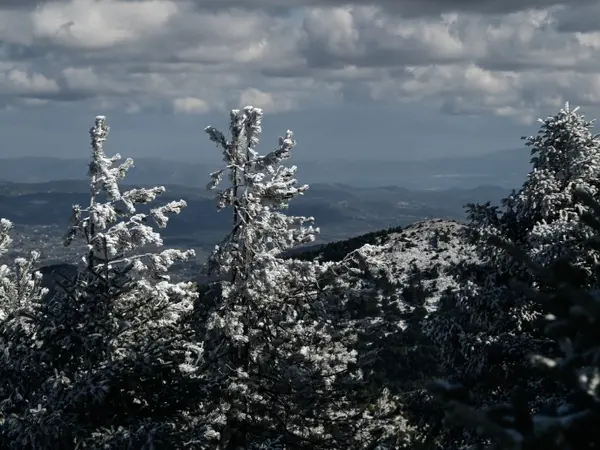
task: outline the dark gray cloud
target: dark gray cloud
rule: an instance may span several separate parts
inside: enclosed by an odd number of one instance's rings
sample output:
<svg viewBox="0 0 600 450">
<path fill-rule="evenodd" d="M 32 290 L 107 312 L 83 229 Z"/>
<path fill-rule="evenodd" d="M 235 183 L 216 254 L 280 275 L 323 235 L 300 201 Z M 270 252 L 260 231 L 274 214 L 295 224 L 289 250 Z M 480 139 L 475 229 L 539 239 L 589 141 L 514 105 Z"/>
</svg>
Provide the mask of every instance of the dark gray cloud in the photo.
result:
<svg viewBox="0 0 600 450">
<path fill-rule="evenodd" d="M 50 0 L 0 0 L 0 9 L 31 9 L 49 1 Z"/>
<path fill-rule="evenodd" d="M 96 93 L 92 92 L 77 91 L 73 90 L 64 89 L 55 93 L 25 93 L 18 95 L 19 98 L 28 99 L 46 100 L 60 102 L 79 102 L 91 99 L 96 97 Z"/>
<path fill-rule="evenodd" d="M 335 7 L 351 5 L 360 6 L 379 6 L 390 12 L 412 17 L 417 16 L 434 16 L 442 13 L 457 12 L 468 12 L 488 14 L 503 14 L 530 9 L 540 9 L 562 4 L 565 5 L 576 6 L 595 3 L 597 0 L 288 0 L 284 1 L 280 0 L 191 0 L 199 9 L 220 10 L 234 8 L 241 8 L 251 10 L 263 9 L 275 13 L 284 14 L 293 8 L 306 7 Z"/>
<path fill-rule="evenodd" d="M 437 53 L 432 49 L 415 39 L 411 42 L 403 42 L 395 47 L 376 41 L 369 41 L 363 42 L 352 48 L 342 49 L 333 49 L 316 39 L 309 39 L 299 45 L 299 51 L 305 59 L 308 67 L 315 68 L 340 69 L 349 65 L 367 68 L 428 65 L 432 63 L 445 64 L 459 62 L 464 59 L 461 55 L 441 52 Z"/>
<path fill-rule="evenodd" d="M 192 3 L 199 9 L 204 10 L 221 11 L 236 8 L 252 11 L 262 10 L 277 15 L 285 15 L 295 8 L 310 7 L 335 7 L 351 5 L 360 6 L 379 6 L 390 12 L 407 16 L 428 16 L 451 12 L 469 12 L 489 14 L 502 14 L 534 8 L 545 8 L 561 4 L 578 7 L 587 4 L 594 4 L 597 0 L 284 0 L 175 0 L 180 3 Z M 21 9 L 31 9 L 52 2 L 56 3 L 61 2 L 66 4 L 69 0 L 0 0 L 0 8 Z M 130 2 L 135 2 L 139 0 L 123 0 Z"/>
<path fill-rule="evenodd" d="M 574 32 L 591 32 L 600 30 L 600 2 L 590 2 L 589 4 L 574 8 L 567 7 L 559 9 L 554 15 L 556 22 L 555 27 L 558 31 L 567 33 Z"/>
<path fill-rule="evenodd" d="M 17 43 L 0 41 L 0 57 L 5 60 L 17 61 L 26 60 L 35 60 L 43 58 L 48 55 L 48 50 L 44 46 L 38 45 L 26 45 Z"/>
<path fill-rule="evenodd" d="M 571 1 L 568 8 L 558 5 L 549 10 L 530 10 L 560 3 L 552 0 L 478 0 L 391 0 L 343 2 L 339 0 L 164 0 L 158 3 L 140 0 L 65 0 L 61 2 L 0 1 L 0 94 L 5 99 L 13 98 L 19 106 L 38 102 L 104 102 L 129 111 L 157 110 L 194 113 L 237 106 L 238 102 L 255 102 L 271 110 L 282 111 L 340 101 L 363 104 L 367 102 L 419 102 L 437 105 L 452 114 L 488 112 L 504 116 L 531 115 L 534 108 L 560 103 L 567 95 L 600 105 L 600 39 L 575 32 L 594 30 L 592 22 L 581 20 L 587 16 L 598 17 L 600 1 Z M 501 14 L 520 10 L 519 14 Z"/>
</svg>

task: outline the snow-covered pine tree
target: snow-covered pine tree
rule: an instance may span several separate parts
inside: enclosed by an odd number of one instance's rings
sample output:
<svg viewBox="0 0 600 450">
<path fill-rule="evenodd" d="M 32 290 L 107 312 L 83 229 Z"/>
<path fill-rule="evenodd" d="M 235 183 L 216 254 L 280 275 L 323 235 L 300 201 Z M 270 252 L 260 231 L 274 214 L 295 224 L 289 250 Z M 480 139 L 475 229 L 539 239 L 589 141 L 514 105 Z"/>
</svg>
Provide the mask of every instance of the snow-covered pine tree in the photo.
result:
<svg viewBox="0 0 600 450">
<path fill-rule="evenodd" d="M 40 255 L 38 251 L 32 251 L 28 259 L 21 257 L 15 259 L 14 264 L 12 268 L 5 264 L 0 266 L 0 321 L 7 321 L 15 320 L 19 316 L 27 315 L 30 308 L 39 303 L 42 297 L 47 293 L 47 289 L 41 287 L 41 274 L 33 269 Z M 0 219 L 0 256 L 4 255 L 8 250 L 12 242 L 10 232 L 13 227 L 13 223 L 6 219 Z"/>
<path fill-rule="evenodd" d="M 66 281 L 52 298 L 47 298 L 30 319 L 34 333 L 10 344 L 16 348 L 28 346 L 30 351 L 17 354 L 24 382 L 3 399 L 4 416 L 0 428 L 1 447 L 18 449 L 133 448 L 182 448 L 181 434 L 187 426 L 196 430 L 202 426 L 186 414 L 186 408 L 197 410 L 201 391 L 188 374 L 185 363 L 189 355 L 181 321 L 192 308 L 197 295 L 193 283 L 170 283 L 167 269 L 176 261 L 189 259 L 194 252 L 171 249 L 156 251 L 162 244 L 161 236 L 147 223 L 152 219 L 161 229 L 167 225 L 168 214 L 180 212 L 186 205 L 184 201 L 175 201 L 142 213 L 135 209 L 151 202 L 164 191 L 163 187 L 133 189 L 122 193 L 117 184 L 134 164 L 130 158 L 120 165 L 114 166 L 121 156 L 106 157 L 103 145 L 109 131 L 103 116 L 98 116 L 91 131 L 92 157 L 89 167 L 91 198 L 88 207 L 73 206 L 71 226 L 65 240 L 65 246 L 80 238 L 88 247 L 83 259 L 84 264 L 76 279 Z"/>
<path fill-rule="evenodd" d="M 279 139 L 279 148 L 264 156 L 259 156 L 255 149 L 259 141 L 263 113 L 261 109 L 248 106 L 242 111 L 232 110 L 230 116 L 230 126 L 231 140 L 227 141 L 221 132 L 210 126 L 205 129 L 211 140 L 222 148 L 225 167 L 218 171 L 211 173 L 211 181 L 207 187 L 215 190 L 227 172 L 230 186 L 219 191 L 217 195 L 219 210 L 230 206 L 232 213 L 232 231 L 214 251 L 209 261 L 208 273 L 228 274 L 234 284 L 238 278 L 247 276 L 246 264 L 253 259 L 255 254 L 266 252 L 276 254 L 293 247 L 313 241 L 318 230 L 307 224 L 313 222 L 314 218 L 288 216 L 278 211 L 287 208 L 289 201 L 307 190 L 309 185 L 298 186 L 295 178 L 296 166 L 286 167 L 279 163 L 290 157 L 292 149 L 295 145 L 292 132 L 288 130 L 285 137 Z M 273 230 L 286 230 L 279 232 Z"/>
<path fill-rule="evenodd" d="M 512 286 L 516 295 L 527 295 L 536 301 L 544 314 L 544 333 L 561 350 L 558 355 L 536 354 L 526 355 L 532 364 L 530 377 L 539 379 L 539 384 L 524 388 L 508 389 L 506 394 L 512 393 L 512 402 L 508 404 L 495 404 L 483 409 L 474 408 L 472 402 L 464 388 L 445 382 L 434 383 L 431 388 L 447 403 L 449 420 L 475 429 L 493 442 L 488 448 L 498 450 L 531 450 L 544 448 L 550 450 L 573 450 L 596 449 L 600 444 L 600 432 L 597 426 L 600 416 L 600 336 L 598 332 L 600 293 L 598 286 L 581 288 L 581 275 L 589 270 L 583 269 L 567 257 L 561 257 L 544 268 L 518 247 L 498 241 L 498 245 L 529 268 L 543 283 L 541 289 L 532 289 L 527 284 L 516 283 Z M 593 236 L 582 244 L 580 251 L 589 253 L 590 258 L 600 249 L 600 204 L 584 189 L 576 193 L 576 199 L 589 209 L 580 217 L 593 231 Z M 547 376 L 555 378 L 567 386 L 567 390 L 558 394 L 557 402 L 541 411 L 532 411 L 531 404 L 540 394 L 539 389 L 546 381 Z M 600 265 L 596 264 L 593 269 L 600 277 Z"/>
<path fill-rule="evenodd" d="M 35 341 L 35 317 L 39 315 L 42 299 L 48 290 L 41 288 L 41 274 L 34 271 L 34 266 L 39 256 L 39 252 L 32 252 L 28 260 L 19 256 L 14 262 L 14 268 L 4 264 L 0 266 L 0 381 L 0 423 L 4 423 L 14 411 L 27 406 L 22 394 L 29 389 L 28 384 L 33 381 L 27 376 L 29 369 L 27 364 L 32 345 Z M 12 241 L 9 233 L 13 226 L 11 222 L 5 219 L 0 219 L 0 256 L 6 253 Z"/>
<path fill-rule="evenodd" d="M 219 291 L 205 327 L 203 367 L 209 368 L 216 391 L 213 424 L 210 434 L 215 438 L 217 448 L 230 450 L 253 448 L 266 442 L 277 442 L 272 448 L 297 449 L 362 449 L 383 441 L 395 430 L 384 429 L 379 418 L 389 411 L 389 405 L 379 396 L 367 391 L 363 373 L 363 362 L 352 346 L 356 344 L 356 329 L 352 329 L 339 304 L 324 302 L 317 282 L 325 276 L 332 276 L 331 265 L 278 258 L 279 253 L 300 244 L 312 241 L 318 230 L 309 225 L 313 218 L 286 216 L 283 211 L 290 200 L 306 192 L 307 186 L 298 187 L 294 177 L 296 168 L 280 164 L 289 157 L 295 144 L 290 131 L 280 140 L 278 149 L 260 157 L 255 150 L 261 130 L 262 110 L 248 106 L 242 111 L 231 111 L 230 140 L 213 127 L 205 128 L 211 139 L 222 149 L 226 167 L 213 174 L 209 188 L 214 189 L 228 173 L 230 185 L 217 194 L 218 208 L 231 207 L 233 219 L 231 232 L 215 250 L 207 266 L 209 273 L 221 273 L 226 280 L 217 283 Z"/>
<path fill-rule="evenodd" d="M 498 396 L 506 393 L 505 385 L 539 383 L 539 378 L 532 379 L 525 357 L 530 353 L 552 354 L 555 345 L 540 331 L 539 322 L 542 318 L 538 303 L 527 296 L 515 294 L 506 284 L 512 277 L 531 286 L 539 286 L 543 281 L 524 264 L 502 248 L 489 242 L 490 238 L 500 239 L 521 249 L 538 264 L 545 266 L 562 257 L 569 258 L 580 270 L 580 286 L 591 286 L 597 283 L 593 266 L 598 257 L 597 253 L 580 250 L 593 231 L 580 218 L 589 208 L 573 195 L 576 189 L 581 189 L 597 198 L 600 184 L 600 140 L 592 132 L 593 123 L 567 104 L 557 115 L 540 120 L 541 126 L 537 136 L 524 137 L 531 150 L 533 167 L 522 187 L 503 200 L 501 208 L 485 205 L 468 205 L 469 229 L 468 241 L 476 246 L 479 259 L 456 268 L 461 287 L 445 296 L 431 325 L 432 336 L 440 343 L 450 380 L 464 383 L 480 404 L 498 401 Z M 555 383 L 547 382 L 547 389 L 538 395 L 539 406 L 547 402 L 559 388 Z"/>
<path fill-rule="evenodd" d="M 587 211 L 588 207 L 574 196 L 576 189 L 583 190 L 595 198 L 600 194 L 600 140 L 598 135 L 592 133 L 594 120 L 586 120 L 585 116 L 579 113 L 579 107 L 571 109 L 568 103 L 558 114 L 539 121 L 542 125 L 537 135 L 525 138 L 531 150 L 533 169 L 520 191 L 508 197 L 504 202 L 507 210 L 514 217 L 513 221 L 524 225 L 515 230 L 525 234 L 530 255 L 536 262 L 542 265 L 548 264 L 560 257 L 570 258 L 575 266 L 587 270 L 589 277 L 587 282 L 595 283 L 592 268 L 598 257 L 597 253 L 581 250 L 581 246 L 592 234 L 593 230 L 581 220 L 581 214 Z M 522 237 L 518 235 L 510 238 L 514 242 L 519 242 Z M 588 259 L 582 260 L 585 255 Z"/>
</svg>

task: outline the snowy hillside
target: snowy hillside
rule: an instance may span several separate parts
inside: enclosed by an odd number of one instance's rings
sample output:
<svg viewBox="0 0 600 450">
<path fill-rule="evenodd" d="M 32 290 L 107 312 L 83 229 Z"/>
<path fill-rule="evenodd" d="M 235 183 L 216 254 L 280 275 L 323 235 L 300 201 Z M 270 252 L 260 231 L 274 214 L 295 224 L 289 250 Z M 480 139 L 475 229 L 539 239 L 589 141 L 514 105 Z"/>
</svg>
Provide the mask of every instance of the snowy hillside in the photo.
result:
<svg viewBox="0 0 600 450">
<path fill-rule="evenodd" d="M 372 272 L 382 274 L 389 282 L 398 287 L 406 289 L 419 280 L 426 294 L 426 307 L 428 311 L 433 311 L 442 292 L 448 288 L 456 285 L 453 279 L 446 274 L 448 268 L 463 260 L 476 258 L 472 248 L 465 243 L 462 235 L 465 225 L 458 222 L 440 219 L 432 219 L 418 222 L 402 230 L 381 237 L 379 245 L 366 245 L 357 251 L 369 265 Z"/>
<path fill-rule="evenodd" d="M 376 244 L 366 244 L 348 254 L 342 263 L 349 273 L 364 276 L 353 288 L 372 292 L 376 297 L 381 297 L 382 289 L 397 293 L 392 295 L 401 305 L 401 309 L 407 311 L 420 304 L 429 312 L 433 311 L 443 291 L 450 287 L 456 286 L 456 282 L 448 274 L 449 268 L 466 259 L 471 260 L 476 258 L 472 247 L 464 241 L 463 232 L 465 225 L 455 221 L 440 219 L 433 219 L 418 222 L 401 230 L 392 229 L 387 233 L 380 233 L 375 240 Z M 374 283 L 366 282 L 370 278 Z M 423 299 L 421 303 L 416 295 Z"/>
</svg>

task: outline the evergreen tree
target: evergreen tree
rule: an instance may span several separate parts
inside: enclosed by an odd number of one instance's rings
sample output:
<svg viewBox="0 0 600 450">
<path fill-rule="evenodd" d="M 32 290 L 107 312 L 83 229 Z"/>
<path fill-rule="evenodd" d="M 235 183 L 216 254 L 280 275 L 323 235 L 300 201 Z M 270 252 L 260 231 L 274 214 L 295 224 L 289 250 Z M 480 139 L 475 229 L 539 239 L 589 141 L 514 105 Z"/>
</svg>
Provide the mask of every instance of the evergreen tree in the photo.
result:
<svg viewBox="0 0 600 450">
<path fill-rule="evenodd" d="M 580 286 L 591 286 L 597 282 L 592 267 L 598 255 L 592 252 L 582 252 L 581 247 L 590 235 L 591 229 L 580 218 L 589 208 L 573 195 L 576 189 L 581 189 L 597 198 L 600 184 L 600 140 L 592 132 L 593 123 L 567 105 L 555 115 L 539 121 L 541 125 L 538 135 L 524 138 L 531 149 L 533 167 L 522 187 L 503 200 L 501 208 L 489 205 L 467 205 L 469 224 L 466 240 L 477 251 L 477 259 L 456 265 L 455 272 L 459 288 L 448 292 L 440 303 L 439 311 L 429 325 L 432 338 L 441 344 L 442 360 L 451 381 L 458 381 L 468 388 L 480 406 L 502 400 L 506 385 L 537 383 L 537 379 L 532 380 L 525 356 L 531 352 L 549 354 L 555 351 L 554 343 L 542 333 L 539 322 L 543 319 L 538 303 L 524 295 L 516 295 L 507 283 L 512 277 L 532 287 L 544 282 L 522 262 L 501 247 L 489 243 L 490 238 L 498 239 L 520 248 L 538 264 L 545 266 L 560 258 L 569 258 L 580 270 Z M 534 407 L 541 407 L 550 401 L 560 386 L 548 380 Z"/>
<path fill-rule="evenodd" d="M 600 416 L 600 338 L 598 324 L 600 320 L 599 293 L 598 287 L 581 287 L 581 277 L 588 271 L 578 266 L 577 260 L 559 258 L 547 267 L 543 267 L 521 249 L 497 239 L 495 244 L 523 263 L 544 282 L 541 289 L 533 289 L 528 285 L 515 281 L 512 286 L 516 295 L 527 295 L 539 304 L 540 309 L 544 312 L 544 333 L 561 351 L 556 355 L 531 354 L 527 356 L 531 363 L 530 376 L 538 379 L 538 383 L 525 388 L 505 389 L 512 398 L 510 403 L 492 405 L 483 409 L 476 408 L 468 391 L 461 386 L 443 382 L 434 383 L 431 390 L 446 402 L 448 423 L 471 427 L 490 439 L 489 449 L 504 450 L 530 450 L 543 448 L 550 450 L 580 450 L 595 449 L 600 446 L 600 433 L 597 426 Z M 577 199 L 589 209 L 581 218 L 593 231 L 593 235 L 582 246 L 581 251 L 592 255 L 600 249 L 600 203 L 591 196 L 587 190 L 583 189 L 576 194 Z M 556 401 L 542 410 L 537 411 L 531 406 L 548 376 L 554 378 L 567 387 L 566 391 L 556 393 Z M 600 275 L 600 265 L 596 264 L 594 270 L 596 276 Z"/>
<path fill-rule="evenodd" d="M 82 257 L 83 265 L 75 279 L 65 280 L 60 291 L 42 301 L 37 296 L 26 299 L 28 326 L 24 327 L 6 319 L 2 321 L 3 371 L 10 390 L 3 390 L 0 402 L 3 418 L 0 424 L 0 447 L 20 449 L 131 448 L 182 448 L 182 435 L 188 438 L 202 425 L 188 415 L 191 407 L 196 411 L 201 391 L 186 369 L 189 356 L 188 343 L 182 330 L 182 319 L 191 311 L 196 294 L 191 283 L 170 283 L 167 270 L 174 262 L 192 257 L 194 252 L 170 249 L 157 252 L 154 248 L 162 246 L 162 238 L 148 223 L 151 219 L 162 229 L 168 224 L 168 214 L 178 213 L 186 206 L 184 201 L 173 202 L 142 213 L 137 211 L 138 205 L 148 204 L 165 190 L 161 187 L 120 192 L 118 182 L 134 164 L 130 158 L 118 166 L 112 167 L 121 156 L 106 157 L 103 145 L 109 131 L 103 116 L 98 116 L 91 131 L 92 155 L 89 170 L 91 195 L 89 207 L 73 206 L 72 223 L 65 239 L 65 246 L 79 238 L 87 244 L 87 253 Z"/>
<path fill-rule="evenodd" d="M 545 265 L 560 257 L 578 258 L 586 252 L 580 252 L 580 246 L 590 235 L 591 229 L 579 219 L 581 214 L 587 210 L 586 206 L 573 195 L 576 189 L 584 190 L 594 197 L 598 195 L 600 187 L 600 141 L 597 135 L 592 133 L 594 122 L 578 112 L 579 108 L 570 109 L 569 103 L 555 115 L 539 120 L 541 125 L 537 135 L 523 138 L 531 149 L 532 170 L 521 188 L 502 200 L 503 209 L 486 205 L 468 204 L 467 208 L 471 225 L 471 238 L 478 243 L 484 256 L 498 268 L 515 276 L 528 277 L 528 269 L 505 251 L 487 243 L 487 238 L 494 236 L 501 237 L 526 250 L 535 262 Z M 593 265 L 593 261 L 577 261 L 576 265 L 585 269 Z"/>
<path fill-rule="evenodd" d="M 221 449 L 244 449 L 270 442 L 286 449 L 305 449 L 374 448 L 395 432 L 393 426 L 385 427 L 383 417 L 392 409 L 386 398 L 367 392 L 363 361 L 354 348 L 357 339 L 356 322 L 349 320 L 344 312 L 344 298 L 332 302 L 320 286 L 321 282 L 335 275 L 332 264 L 279 258 L 282 252 L 297 245 L 312 241 L 318 230 L 309 225 L 313 218 L 287 216 L 284 212 L 290 200 L 306 192 L 307 186 L 298 187 L 294 177 L 296 168 L 282 166 L 295 144 L 290 131 L 279 142 L 279 148 L 261 157 L 255 150 L 261 130 L 262 110 L 248 106 L 242 111 L 231 111 L 230 140 L 211 126 L 206 129 L 211 139 L 222 149 L 226 167 L 212 174 L 211 188 L 215 188 L 227 172 L 231 185 L 217 194 L 219 208 L 231 207 L 233 219 L 231 232 L 215 250 L 207 266 L 209 273 L 217 271 L 227 278 L 216 285 L 219 290 L 205 327 L 203 367 L 208 368 L 215 390 L 212 434 Z"/>
<path fill-rule="evenodd" d="M 598 255 L 587 251 L 581 251 L 581 246 L 592 234 L 592 229 L 580 219 L 582 214 L 588 210 L 587 206 L 574 195 L 576 189 L 583 190 L 596 198 L 600 191 L 600 139 L 592 132 L 594 121 L 586 120 L 584 115 L 578 113 L 579 108 L 571 109 L 568 104 L 556 115 L 539 121 L 543 123 L 537 136 L 526 137 L 527 145 L 531 147 L 533 170 L 519 192 L 515 193 L 505 200 L 506 207 L 515 222 L 523 225 L 515 230 L 523 234 L 512 237 L 512 242 L 519 243 L 526 238 L 531 258 L 543 266 L 561 257 L 570 258 L 575 266 L 580 267 L 588 273 L 588 282 L 594 283 L 592 267 Z M 585 254 L 586 260 L 581 259 Z"/>
<path fill-rule="evenodd" d="M 222 147 L 225 167 L 211 174 L 211 181 L 207 187 L 214 190 L 227 172 L 230 186 L 219 191 L 217 195 L 219 210 L 230 206 L 232 213 L 232 231 L 214 251 L 209 261 L 208 273 L 216 272 L 230 275 L 233 283 L 241 277 L 247 276 L 248 272 L 244 267 L 259 253 L 278 254 L 285 250 L 314 240 L 319 230 L 305 224 L 312 222 L 313 218 L 287 216 L 278 210 L 287 209 L 288 201 L 308 190 L 308 185 L 298 186 L 295 178 L 296 166 L 288 167 L 278 164 L 291 156 L 291 151 L 295 144 L 292 131 L 288 130 L 285 137 L 279 138 L 279 148 L 264 156 L 259 156 L 255 149 L 259 141 L 263 113 L 261 109 L 248 106 L 242 111 L 232 110 L 230 120 L 231 141 L 227 141 L 224 135 L 213 127 L 207 127 L 205 131 L 209 134 L 211 141 Z"/>
<path fill-rule="evenodd" d="M 27 310 L 42 299 L 48 290 L 41 287 L 41 274 L 33 269 L 40 256 L 39 252 L 33 251 L 28 259 L 20 257 L 15 259 L 13 268 L 5 264 L 0 267 L 0 319 L 4 325 L 15 319 L 23 319 L 33 311 Z M 0 257 L 6 253 L 12 242 L 10 235 L 13 225 L 8 219 L 0 219 Z"/>
<path fill-rule="evenodd" d="M 26 405 L 23 396 L 28 391 L 30 384 L 36 380 L 29 377 L 28 358 L 31 351 L 31 345 L 35 342 L 36 318 L 40 313 L 42 299 L 48 290 L 41 288 L 41 274 L 33 270 L 36 261 L 39 257 L 39 252 L 32 252 L 29 259 L 21 258 L 16 259 L 12 268 L 7 265 L 0 265 L 0 381 L 0 424 L 5 423 L 15 411 Z M 0 219 L 0 256 L 8 250 L 12 241 L 9 234 L 13 224 L 5 219 Z"/>
</svg>

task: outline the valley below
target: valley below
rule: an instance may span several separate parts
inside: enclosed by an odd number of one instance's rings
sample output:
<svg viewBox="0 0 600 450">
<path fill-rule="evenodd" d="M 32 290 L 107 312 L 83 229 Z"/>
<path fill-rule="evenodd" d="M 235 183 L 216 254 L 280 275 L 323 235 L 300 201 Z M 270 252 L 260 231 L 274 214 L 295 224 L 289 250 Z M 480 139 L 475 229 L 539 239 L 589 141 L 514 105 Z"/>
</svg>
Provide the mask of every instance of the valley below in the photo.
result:
<svg viewBox="0 0 600 450">
<path fill-rule="evenodd" d="M 314 217 L 316 226 L 320 227 L 321 232 L 314 244 L 323 244 L 347 239 L 358 235 L 392 227 L 404 227 L 424 219 L 441 218 L 461 221 L 464 217 L 464 205 L 471 202 L 497 201 L 508 193 L 508 189 L 495 186 L 483 186 L 467 189 L 414 190 L 393 186 L 363 188 L 340 184 L 314 183 L 306 193 L 291 204 L 289 214 Z M 0 216 L 11 220 L 14 224 L 12 235 L 14 244 L 9 252 L 3 256 L 2 263 L 7 263 L 17 256 L 25 255 L 37 248 L 41 253 L 40 265 L 54 264 L 63 262 L 76 263 L 82 254 L 82 246 L 64 247 L 62 238 L 68 229 L 72 205 L 77 204 L 84 206 L 89 202 L 89 185 L 83 180 L 63 180 L 37 183 L 0 182 Z M 196 251 L 196 261 L 186 265 L 184 272 L 196 270 L 223 237 L 230 224 L 231 218 L 226 211 L 217 211 L 213 192 L 201 188 L 178 185 L 166 185 L 166 191 L 157 204 L 183 199 L 189 204 L 180 215 L 172 217 L 168 226 L 162 233 L 165 247 L 190 248 Z M 121 185 L 122 191 L 139 185 Z"/>
</svg>

